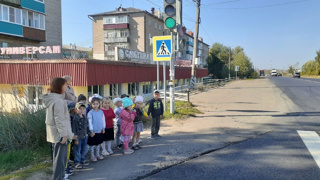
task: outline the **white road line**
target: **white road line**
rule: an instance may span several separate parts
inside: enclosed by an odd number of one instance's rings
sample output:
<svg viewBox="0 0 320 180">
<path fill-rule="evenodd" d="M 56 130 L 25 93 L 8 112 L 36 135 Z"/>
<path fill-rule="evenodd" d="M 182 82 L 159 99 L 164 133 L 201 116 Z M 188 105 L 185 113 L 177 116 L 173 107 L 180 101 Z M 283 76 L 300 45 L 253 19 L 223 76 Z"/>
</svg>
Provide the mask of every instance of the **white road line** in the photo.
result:
<svg viewBox="0 0 320 180">
<path fill-rule="evenodd" d="M 310 153 L 313 157 L 319 168 L 320 168 L 320 138 L 318 134 L 316 132 L 312 131 L 299 131 L 299 130 L 297 131 L 303 141 Z"/>
</svg>

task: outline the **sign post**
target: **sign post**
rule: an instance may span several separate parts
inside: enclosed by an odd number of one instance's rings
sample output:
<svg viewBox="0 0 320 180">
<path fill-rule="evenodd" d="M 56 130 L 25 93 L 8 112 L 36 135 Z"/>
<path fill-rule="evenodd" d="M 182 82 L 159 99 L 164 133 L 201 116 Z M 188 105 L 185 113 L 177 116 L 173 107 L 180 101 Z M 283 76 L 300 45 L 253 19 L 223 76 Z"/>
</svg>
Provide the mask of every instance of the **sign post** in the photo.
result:
<svg viewBox="0 0 320 180">
<path fill-rule="evenodd" d="M 171 67 L 172 44 L 172 36 L 157 36 L 153 37 L 153 57 L 154 61 L 157 61 L 157 69 L 158 67 L 158 61 L 163 61 L 163 76 L 164 98 L 164 109 L 166 109 L 166 61 L 170 61 L 170 74 L 171 76 L 171 71 L 172 65 Z M 170 104 L 172 107 L 171 102 L 173 101 L 170 101 Z M 157 77 L 159 77 L 159 74 L 157 74 Z M 157 72 L 158 73 L 159 73 L 158 69 Z M 158 87 L 159 90 L 159 85 Z M 170 89 L 171 91 L 171 86 Z M 158 83 L 159 84 L 159 80 Z"/>
<path fill-rule="evenodd" d="M 239 66 L 235 66 L 236 76 L 236 81 L 237 79 L 237 73 L 239 70 Z"/>
</svg>

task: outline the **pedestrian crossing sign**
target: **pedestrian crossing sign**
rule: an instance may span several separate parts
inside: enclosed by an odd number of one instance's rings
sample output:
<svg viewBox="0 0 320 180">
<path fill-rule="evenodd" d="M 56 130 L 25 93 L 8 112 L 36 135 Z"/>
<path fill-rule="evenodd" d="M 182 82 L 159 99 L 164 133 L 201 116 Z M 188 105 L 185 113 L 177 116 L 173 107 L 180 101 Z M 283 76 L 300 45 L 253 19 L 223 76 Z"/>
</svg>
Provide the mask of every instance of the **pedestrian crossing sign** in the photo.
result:
<svg viewBox="0 0 320 180">
<path fill-rule="evenodd" d="M 153 57 L 154 61 L 169 61 L 171 60 L 172 48 L 172 41 L 171 36 L 156 36 L 154 37 L 153 38 Z"/>
</svg>

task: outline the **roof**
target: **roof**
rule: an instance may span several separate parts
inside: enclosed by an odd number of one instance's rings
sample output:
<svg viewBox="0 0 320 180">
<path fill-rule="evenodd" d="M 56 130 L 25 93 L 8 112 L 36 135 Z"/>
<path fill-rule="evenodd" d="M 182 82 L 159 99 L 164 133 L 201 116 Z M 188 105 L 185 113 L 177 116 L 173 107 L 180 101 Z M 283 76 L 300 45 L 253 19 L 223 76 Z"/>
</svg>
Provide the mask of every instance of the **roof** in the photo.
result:
<svg viewBox="0 0 320 180">
<path fill-rule="evenodd" d="M 91 15 L 88 15 L 92 17 L 97 16 L 105 16 L 110 15 L 123 14 L 127 14 L 140 12 L 144 12 L 146 11 L 139 9 L 130 7 L 128 8 L 122 8 L 122 11 L 119 11 L 120 8 L 115 9 L 117 10 L 105 12 Z"/>
<path fill-rule="evenodd" d="M 202 41 L 198 39 L 198 41 L 208 46 L 210 46 L 206 43 L 205 43 Z M 187 33 L 186 34 L 186 35 L 194 39 L 194 36 L 192 36 Z"/>
<path fill-rule="evenodd" d="M 49 85 L 52 80 L 56 77 L 61 77 L 65 75 L 69 75 L 73 77 L 73 86 L 86 86 L 112 84 L 127 83 L 141 82 L 156 81 L 157 78 L 156 73 L 156 65 L 127 62 L 86 59 L 57 59 L 35 60 L 27 60 L 17 59 L 15 60 L 8 59 L 4 60 L 0 60 L 0 84 L 16 84 L 45 85 Z M 186 79 L 191 77 L 191 67 L 176 67 L 176 79 Z M 208 76 L 208 70 L 198 68 L 196 74 L 197 77 L 204 77 Z M 160 80 L 163 79 L 163 71 L 161 66 L 160 71 Z M 165 69 L 167 70 L 167 79 L 169 79 L 169 66 Z"/>
<path fill-rule="evenodd" d="M 122 14 L 126 14 L 141 13 L 145 13 L 161 21 L 162 21 L 164 20 L 151 13 L 145 10 L 143 10 L 135 8 L 130 7 L 128 8 L 118 7 L 120 8 L 116 8 L 116 10 L 112 11 L 105 12 L 96 14 L 89 15 L 87 15 L 91 17 L 106 16 L 117 15 Z M 119 10 L 122 9 L 122 11 Z"/>
<path fill-rule="evenodd" d="M 92 48 L 89 48 L 76 46 L 76 48 L 74 48 L 73 44 L 72 46 L 70 45 L 64 45 L 63 44 L 62 49 L 65 49 L 77 51 L 86 51 L 87 52 L 92 51 Z"/>
</svg>

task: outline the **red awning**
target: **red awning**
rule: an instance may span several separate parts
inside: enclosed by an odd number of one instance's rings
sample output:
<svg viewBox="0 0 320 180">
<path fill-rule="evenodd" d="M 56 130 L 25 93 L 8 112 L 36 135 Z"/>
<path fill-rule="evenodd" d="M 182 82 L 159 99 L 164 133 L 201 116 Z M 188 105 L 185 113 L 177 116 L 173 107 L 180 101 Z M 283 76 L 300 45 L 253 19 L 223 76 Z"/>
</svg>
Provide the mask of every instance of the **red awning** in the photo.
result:
<svg viewBox="0 0 320 180">
<path fill-rule="evenodd" d="M 140 82 L 155 81 L 157 80 L 156 71 L 156 65 L 144 64 L 128 62 L 110 61 L 83 59 L 60 59 L 58 60 L 0 60 L 0 84 L 32 84 L 49 85 L 53 78 L 57 77 L 61 77 L 65 75 L 70 75 L 73 79 L 73 86 L 82 86 L 101 85 L 108 84 L 127 83 Z M 191 68 L 183 67 L 175 67 L 175 79 L 186 79 L 191 77 Z M 208 76 L 208 69 L 201 68 L 196 70 L 196 77 L 204 77 Z M 163 80 L 163 66 L 160 66 L 160 80 Z M 169 78 L 169 65 L 166 68 L 167 81 Z"/>
</svg>

